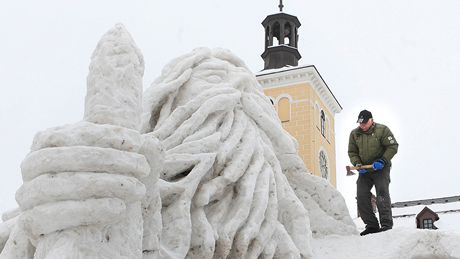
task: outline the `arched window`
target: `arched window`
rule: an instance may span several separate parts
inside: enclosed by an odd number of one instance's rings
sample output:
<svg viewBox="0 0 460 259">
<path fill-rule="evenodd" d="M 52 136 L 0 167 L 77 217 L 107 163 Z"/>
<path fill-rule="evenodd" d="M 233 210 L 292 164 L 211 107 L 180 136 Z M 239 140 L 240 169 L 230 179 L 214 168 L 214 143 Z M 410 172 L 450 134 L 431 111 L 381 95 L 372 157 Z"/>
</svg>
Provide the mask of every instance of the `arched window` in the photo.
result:
<svg viewBox="0 0 460 259">
<path fill-rule="evenodd" d="M 286 23 L 284 26 L 284 36 L 283 34 L 284 39 L 283 43 L 287 45 L 290 45 L 291 44 L 290 37 L 292 34 L 291 29 L 291 25 L 290 23 Z"/>
<path fill-rule="evenodd" d="M 321 110 L 320 117 L 321 130 L 321 134 L 325 137 L 326 131 L 326 119 L 325 114 L 323 110 Z"/>
<path fill-rule="evenodd" d="M 324 151 L 322 149 L 319 153 L 319 164 L 320 168 L 321 176 L 326 179 L 329 179 L 328 163 L 326 155 Z"/>
<path fill-rule="evenodd" d="M 280 31 L 282 30 L 280 28 L 281 26 L 279 22 L 275 22 L 272 27 L 273 28 L 273 32 L 272 32 L 274 37 L 273 38 L 273 43 L 269 46 L 276 46 L 280 45 L 281 39 Z"/>
<path fill-rule="evenodd" d="M 290 121 L 290 112 L 291 114 L 290 108 L 291 110 L 289 98 L 285 97 L 282 97 L 278 102 L 278 115 L 281 121 L 282 122 L 286 122 Z"/>
<path fill-rule="evenodd" d="M 265 46 L 266 48 L 270 46 L 271 46 L 272 43 L 270 41 L 270 28 L 268 25 L 265 29 Z"/>
</svg>

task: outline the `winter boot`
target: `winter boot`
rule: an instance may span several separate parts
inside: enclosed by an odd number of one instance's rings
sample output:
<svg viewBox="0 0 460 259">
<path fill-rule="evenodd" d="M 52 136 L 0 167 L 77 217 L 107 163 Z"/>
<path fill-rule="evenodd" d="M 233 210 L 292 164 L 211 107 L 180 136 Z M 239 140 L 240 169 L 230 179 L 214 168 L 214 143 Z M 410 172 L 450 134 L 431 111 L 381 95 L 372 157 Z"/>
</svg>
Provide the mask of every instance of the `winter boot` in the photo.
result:
<svg viewBox="0 0 460 259">
<path fill-rule="evenodd" d="M 380 228 L 379 232 L 382 232 L 392 229 L 392 227 L 388 226 L 384 226 Z"/>
<path fill-rule="evenodd" d="M 362 236 L 369 234 L 376 233 L 380 232 L 381 231 L 380 228 L 370 227 L 368 228 L 367 228 L 359 234 Z"/>
</svg>

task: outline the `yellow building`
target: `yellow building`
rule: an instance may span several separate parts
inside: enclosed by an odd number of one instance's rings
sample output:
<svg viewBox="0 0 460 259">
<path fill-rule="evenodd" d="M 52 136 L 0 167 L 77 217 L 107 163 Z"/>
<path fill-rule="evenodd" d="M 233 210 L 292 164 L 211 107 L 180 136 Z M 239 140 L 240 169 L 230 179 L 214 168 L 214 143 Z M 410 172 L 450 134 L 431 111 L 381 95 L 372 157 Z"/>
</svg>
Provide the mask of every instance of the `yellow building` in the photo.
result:
<svg viewBox="0 0 460 259">
<path fill-rule="evenodd" d="M 297 139 L 299 152 L 307 168 L 314 174 L 326 178 L 335 186 L 336 184 L 336 167 L 334 117 L 336 113 L 340 112 L 342 108 L 314 66 L 302 66 L 300 67 L 289 67 L 273 70 L 265 70 L 257 74 L 257 79 L 264 89 L 265 94 L 271 99 L 277 111 L 283 126 L 289 133 Z"/>
<path fill-rule="evenodd" d="M 336 187 L 336 164 L 335 143 L 334 116 L 343 109 L 317 70 L 315 66 L 298 66 L 298 61 L 301 57 L 297 49 L 298 37 L 297 33 L 300 23 L 296 17 L 281 12 L 268 16 L 262 23 L 265 30 L 265 50 L 262 56 L 264 60 L 264 70 L 255 75 L 263 88 L 265 93 L 272 101 L 277 111 L 283 126 L 289 133 L 297 139 L 299 152 L 308 170 L 315 175 L 324 177 Z M 280 3 L 280 12 L 283 7 Z"/>
</svg>

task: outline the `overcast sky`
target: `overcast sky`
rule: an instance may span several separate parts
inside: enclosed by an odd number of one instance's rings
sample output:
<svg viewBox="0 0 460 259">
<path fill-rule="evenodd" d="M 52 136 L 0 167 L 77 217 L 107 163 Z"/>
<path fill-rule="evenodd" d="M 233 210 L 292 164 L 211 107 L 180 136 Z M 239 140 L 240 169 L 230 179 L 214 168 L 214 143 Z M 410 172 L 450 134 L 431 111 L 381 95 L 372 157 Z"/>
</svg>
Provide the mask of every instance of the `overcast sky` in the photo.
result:
<svg viewBox="0 0 460 259">
<path fill-rule="evenodd" d="M 393 202 L 456 195 L 460 195 L 459 149 L 460 143 L 458 114 L 460 79 L 460 0 L 347 0 L 312 1 L 308 0 L 284 0 L 284 12 L 297 16 L 302 24 L 299 30 L 300 65 L 315 65 L 344 109 L 336 117 L 336 140 L 338 188 L 347 200 L 352 216 L 356 215 L 354 203 L 356 177 L 345 177 L 345 167 L 348 163 L 347 149 L 349 132 L 356 126 L 356 116 L 364 107 L 372 112 L 376 121 L 388 125 L 400 144 L 400 150 L 393 160 L 392 181 L 390 188 Z M 124 24 L 143 53 L 145 62 L 144 88 L 148 87 L 168 61 L 199 46 L 228 48 L 244 60 L 254 73 L 263 69 L 263 61 L 260 57 L 264 46 L 264 32 L 260 23 L 268 15 L 278 12 L 278 1 L 246 0 L 220 1 L 213 0 L 151 1 L 84 0 L 74 1 L 67 0 L 17 1 L 0 0 L 0 138 L 0 212 L 16 207 L 14 193 L 21 184 L 20 163 L 27 154 L 36 131 L 82 120 L 86 90 L 86 79 L 91 54 L 102 35 L 120 21 Z"/>
</svg>

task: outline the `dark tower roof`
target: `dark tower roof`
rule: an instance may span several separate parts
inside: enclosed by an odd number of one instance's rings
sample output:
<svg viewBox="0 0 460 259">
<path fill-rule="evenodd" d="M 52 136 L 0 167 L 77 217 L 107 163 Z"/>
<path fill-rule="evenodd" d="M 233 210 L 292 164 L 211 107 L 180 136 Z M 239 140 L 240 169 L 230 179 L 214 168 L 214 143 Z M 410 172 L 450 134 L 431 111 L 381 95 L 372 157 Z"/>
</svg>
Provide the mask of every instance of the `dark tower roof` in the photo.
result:
<svg viewBox="0 0 460 259">
<path fill-rule="evenodd" d="M 280 68 L 286 66 L 297 66 L 301 56 L 298 50 L 298 28 L 302 25 L 296 16 L 295 16 L 280 12 L 280 13 L 269 15 L 263 20 L 262 24 L 265 29 L 265 50 L 261 56 L 264 60 L 264 70 L 269 69 Z M 283 6 L 280 0 L 280 11 L 282 11 Z"/>
</svg>

